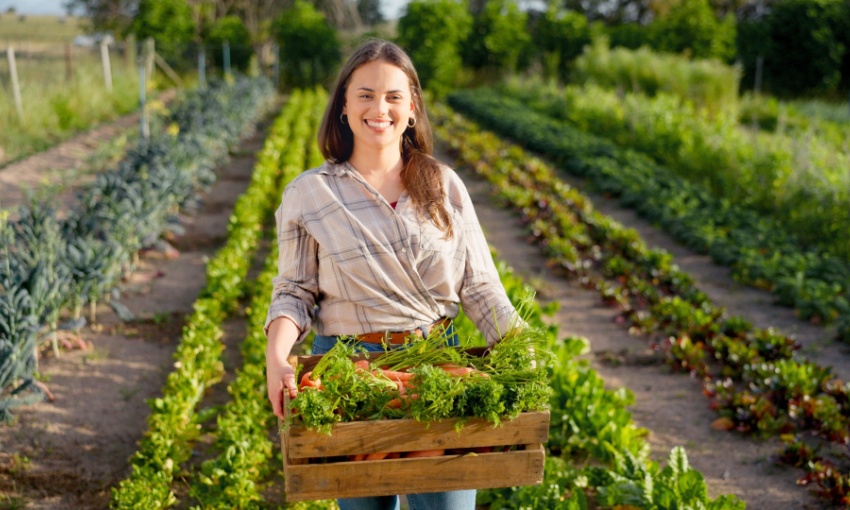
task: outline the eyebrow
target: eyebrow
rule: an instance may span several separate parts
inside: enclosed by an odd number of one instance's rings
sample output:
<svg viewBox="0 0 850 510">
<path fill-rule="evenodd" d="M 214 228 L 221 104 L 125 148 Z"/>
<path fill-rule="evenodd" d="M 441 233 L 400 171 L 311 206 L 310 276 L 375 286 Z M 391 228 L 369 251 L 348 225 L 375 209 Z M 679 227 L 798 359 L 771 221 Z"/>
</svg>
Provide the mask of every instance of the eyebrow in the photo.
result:
<svg viewBox="0 0 850 510">
<path fill-rule="evenodd" d="M 366 87 L 360 87 L 356 90 L 361 90 L 374 93 L 375 92 L 373 89 Z M 398 90 L 392 90 L 386 92 L 388 93 L 403 93 L 404 91 L 400 89 L 396 89 Z"/>
</svg>

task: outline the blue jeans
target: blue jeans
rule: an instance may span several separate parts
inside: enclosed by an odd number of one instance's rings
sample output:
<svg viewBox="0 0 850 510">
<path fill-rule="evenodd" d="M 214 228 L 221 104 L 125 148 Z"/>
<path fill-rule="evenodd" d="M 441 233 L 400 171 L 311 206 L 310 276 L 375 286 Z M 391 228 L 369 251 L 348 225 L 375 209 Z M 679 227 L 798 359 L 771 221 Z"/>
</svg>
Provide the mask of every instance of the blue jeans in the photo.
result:
<svg viewBox="0 0 850 510">
<path fill-rule="evenodd" d="M 475 510 L 476 490 L 459 490 L 453 491 L 406 495 L 410 510 Z M 380 496 L 378 497 L 348 498 L 337 499 L 340 510 L 400 510 L 400 496 Z M 329 351 L 337 341 L 337 337 L 330 336 L 316 335 L 313 341 L 312 354 L 323 354 Z M 459 339 L 451 325 L 446 333 L 448 345 L 458 345 Z M 383 345 L 361 342 L 359 344 L 371 352 L 378 352 L 383 350 Z"/>
</svg>

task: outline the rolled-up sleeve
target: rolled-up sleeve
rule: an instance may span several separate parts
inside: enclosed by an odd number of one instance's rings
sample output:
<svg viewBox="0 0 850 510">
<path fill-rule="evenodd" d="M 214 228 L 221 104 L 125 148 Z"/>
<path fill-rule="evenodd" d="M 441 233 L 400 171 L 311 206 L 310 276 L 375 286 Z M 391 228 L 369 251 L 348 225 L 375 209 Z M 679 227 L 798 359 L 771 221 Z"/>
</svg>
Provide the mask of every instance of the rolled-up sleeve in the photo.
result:
<svg viewBox="0 0 850 510">
<path fill-rule="evenodd" d="M 272 321 L 281 317 L 287 317 L 297 325 L 301 332 L 297 341 L 301 341 L 309 334 L 315 315 L 315 306 L 318 293 L 318 271 L 317 244 L 314 238 L 305 230 L 302 219 L 302 197 L 294 181 L 285 189 L 281 204 L 276 213 L 277 237 L 279 250 L 278 261 L 278 275 L 274 278 L 271 300 L 264 327 L 266 335 Z"/>
<path fill-rule="evenodd" d="M 459 187 L 462 197 L 461 218 L 464 235 L 466 257 L 464 275 L 460 293 L 460 300 L 464 312 L 475 324 L 490 346 L 494 345 L 512 329 L 526 325 L 509 299 L 500 278 L 491 253 L 468 193 L 462 183 Z"/>
</svg>

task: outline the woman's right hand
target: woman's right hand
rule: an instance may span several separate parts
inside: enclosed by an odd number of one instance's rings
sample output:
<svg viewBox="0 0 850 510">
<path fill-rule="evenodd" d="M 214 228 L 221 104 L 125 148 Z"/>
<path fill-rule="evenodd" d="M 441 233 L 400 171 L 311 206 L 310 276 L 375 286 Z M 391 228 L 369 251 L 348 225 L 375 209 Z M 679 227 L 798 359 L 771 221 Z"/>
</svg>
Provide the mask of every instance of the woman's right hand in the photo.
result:
<svg viewBox="0 0 850 510">
<path fill-rule="evenodd" d="M 284 418 L 283 405 L 283 399 L 284 391 L 288 391 L 290 398 L 295 398 L 297 395 L 297 387 L 294 368 L 287 361 L 279 362 L 267 358 L 267 381 L 268 397 L 272 405 L 274 414 L 282 419 Z"/>
<path fill-rule="evenodd" d="M 289 318 L 283 317 L 274 321 L 269 325 L 266 358 L 267 389 L 269 401 L 272 405 L 274 414 L 284 420 L 283 401 L 284 391 L 288 391 L 290 398 L 295 398 L 297 394 L 297 383 L 295 379 L 295 370 L 288 361 L 292 347 L 300 334 L 298 327 Z"/>
</svg>

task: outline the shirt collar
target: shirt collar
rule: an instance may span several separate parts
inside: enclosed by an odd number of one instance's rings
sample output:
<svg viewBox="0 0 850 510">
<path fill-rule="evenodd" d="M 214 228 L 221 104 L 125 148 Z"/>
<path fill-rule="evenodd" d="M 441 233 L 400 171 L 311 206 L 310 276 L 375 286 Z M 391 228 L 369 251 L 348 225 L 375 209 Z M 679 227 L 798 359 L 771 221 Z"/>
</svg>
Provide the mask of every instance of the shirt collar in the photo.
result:
<svg viewBox="0 0 850 510">
<path fill-rule="evenodd" d="M 334 163 L 327 161 L 325 161 L 319 170 L 319 173 L 329 175 L 342 176 L 353 171 L 347 161 L 340 163 Z"/>
</svg>

